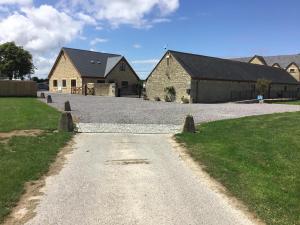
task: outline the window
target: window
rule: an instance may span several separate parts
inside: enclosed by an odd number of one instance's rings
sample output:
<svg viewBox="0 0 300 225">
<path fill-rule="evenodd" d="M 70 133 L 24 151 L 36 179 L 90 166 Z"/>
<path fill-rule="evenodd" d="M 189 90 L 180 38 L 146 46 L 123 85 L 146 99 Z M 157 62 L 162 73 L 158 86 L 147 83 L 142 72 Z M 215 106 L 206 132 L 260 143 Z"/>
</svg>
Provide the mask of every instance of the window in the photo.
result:
<svg viewBox="0 0 300 225">
<path fill-rule="evenodd" d="M 123 61 L 120 65 L 120 71 L 125 71 L 126 69 L 126 65 Z"/>
<path fill-rule="evenodd" d="M 284 90 L 286 93 L 287 89 L 287 86 L 284 86 Z"/>
<path fill-rule="evenodd" d="M 109 83 L 115 83 L 115 81 L 113 80 L 109 80 Z"/>
<path fill-rule="evenodd" d="M 57 87 L 58 83 L 57 80 L 53 80 L 53 87 Z"/>
<path fill-rule="evenodd" d="M 66 87 L 67 85 L 66 84 L 66 80 L 62 80 L 62 87 Z"/>
<path fill-rule="evenodd" d="M 295 69 L 290 69 L 291 74 L 292 73 L 295 73 L 296 72 Z"/>
<path fill-rule="evenodd" d="M 105 80 L 97 80 L 97 83 L 105 83 Z"/>
<path fill-rule="evenodd" d="M 76 80 L 72 79 L 74 80 L 71 80 L 71 87 L 76 87 Z"/>
<path fill-rule="evenodd" d="M 128 81 L 122 81 L 121 85 L 123 89 L 124 88 L 128 88 Z"/>
</svg>

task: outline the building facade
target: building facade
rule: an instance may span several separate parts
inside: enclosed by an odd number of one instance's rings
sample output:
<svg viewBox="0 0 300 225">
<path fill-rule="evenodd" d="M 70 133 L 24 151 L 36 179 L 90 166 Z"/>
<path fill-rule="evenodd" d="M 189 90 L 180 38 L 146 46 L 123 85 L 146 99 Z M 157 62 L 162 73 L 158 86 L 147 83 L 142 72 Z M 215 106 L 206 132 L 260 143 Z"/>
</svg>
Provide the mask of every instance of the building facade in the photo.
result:
<svg viewBox="0 0 300 225">
<path fill-rule="evenodd" d="M 63 93 L 73 93 L 84 94 L 84 88 L 87 84 L 104 83 L 114 83 L 117 91 L 122 95 L 135 95 L 137 90 L 137 85 L 140 79 L 139 78 L 128 62 L 123 56 L 119 55 L 89 51 L 76 49 L 62 48 L 49 74 L 49 88 L 50 92 Z M 101 85 L 95 85 L 100 88 Z M 107 86 L 103 85 L 102 86 L 103 88 Z"/>
<path fill-rule="evenodd" d="M 266 98 L 292 97 L 296 97 L 300 94 L 299 89 L 299 84 L 295 78 L 285 71 L 279 68 L 246 63 L 230 60 L 211 57 L 173 51 L 168 51 L 162 58 L 148 77 L 146 81 L 146 91 L 147 97 L 151 100 L 167 100 L 168 90 L 172 87 L 175 102 L 186 102 L 187 100 L 191 103 L 203 103 L 222 102 L 243 100 L 256 98 L 257 93 L 256 86 L 257 79 L 265 79 L 271 82 Z"/>
<path fill-rule="evenodd" d="M 261 65 L 274 67 L 284 69 L 298 81 L 300 81 L 300 54 L 297 54 L 293 55 L 288 55 L 268 56 L 262 56 L 256 55 L 251 58 L 251 57 L 238 58 L 232 59 L 238 61 Z"/>
</svg>

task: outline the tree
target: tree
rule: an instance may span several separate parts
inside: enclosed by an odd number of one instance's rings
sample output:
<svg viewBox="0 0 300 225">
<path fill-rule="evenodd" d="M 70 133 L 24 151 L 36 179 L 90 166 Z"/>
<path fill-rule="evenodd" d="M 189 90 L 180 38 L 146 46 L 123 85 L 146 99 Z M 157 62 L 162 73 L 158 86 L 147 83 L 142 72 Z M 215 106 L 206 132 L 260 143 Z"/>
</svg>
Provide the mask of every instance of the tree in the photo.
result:
<svg viewBox="0 0 300 225">
<path fill-rule="evenodd" d="M 46 79 L 35 77 L 37 76 L 35 76 L 31 78 L 31 80 L 37 82 L 37 83 L 41 83 L 48 82 L 48 81 L 47 77 Z"/>
<path fill-rule="evenodd" d="M 16 46 L 14 42 L 6 42 L 8 43 L 1 44 L 0 47 L 0 76 L 4 77 L 8 77 L 10 79 L 15 78 L 20 79 L 24 79 L 25 76 L 29 76 L 34 73 L 35 68 L 32 62 L 32 55 L 27 51 L 22 48 L 24 47 Z"/>
<path fill-rule="evenodd" d="M 271 83 L 271 81 L 264 79 L 258 79 L 256 85 L 256 90 L 257 90 L 259 95 L 261 95 L 265 96 L 269 89 L 269 87 Z"/>
</svg>

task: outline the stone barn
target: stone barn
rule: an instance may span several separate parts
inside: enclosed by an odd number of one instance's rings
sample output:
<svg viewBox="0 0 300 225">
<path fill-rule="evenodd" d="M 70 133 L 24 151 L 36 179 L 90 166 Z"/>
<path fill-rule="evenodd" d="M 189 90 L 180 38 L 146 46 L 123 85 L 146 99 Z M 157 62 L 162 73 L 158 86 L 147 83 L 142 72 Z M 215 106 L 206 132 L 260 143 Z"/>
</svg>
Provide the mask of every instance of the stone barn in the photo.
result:
<svg viewBox="0 0 300 225">
<path fill-rule="evenodd" d="M 269 66 L 253 64 L 230 60 L 193 54 L 174 51 L 167 51 L 160 61 L 148 77 L 146 81 L 146 91 L 147 97 L 151 100 L 174 101 L 179 102 L 202 103 L 225 102 L 251 99 L 255 99 L 257 94 L 256 85 L 257 80 L 262 79 L 270 80 L 269 90 L 265 98 L 299 97 L 300 93 L 300 86 L 296 79 L 283 69 Z M 170 94 L 173 96 L 170 100 Z"/>
<path fill-rule="evenodd" d="M 86 94 L 95 94 L 111 96 L 119 94 L 123 96 L 128 95 L 137 95 L 137 86 L 140 80 L 138 76 L 128 62 L 124 56 L 113 54 L 68 48 L 62 48 L 49 74 L 49 88 L 50 92 L 63 93 L 72 93 L 83 94 L 86 92 L 86 88 L 92 87 L 93 91 L 94 92 Z"/>
</svg>

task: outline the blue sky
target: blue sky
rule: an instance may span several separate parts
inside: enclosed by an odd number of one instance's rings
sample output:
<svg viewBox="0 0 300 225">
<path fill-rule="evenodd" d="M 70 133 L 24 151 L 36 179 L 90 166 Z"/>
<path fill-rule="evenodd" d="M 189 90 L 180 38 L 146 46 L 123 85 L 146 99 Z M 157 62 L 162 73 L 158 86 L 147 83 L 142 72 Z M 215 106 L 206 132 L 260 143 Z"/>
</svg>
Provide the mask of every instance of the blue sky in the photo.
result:
<svg viewBox="0 0 300 225">
<path fill-rule="evenodd" d="M 300 41 L 299 17 L 300 1 L 292 0 L 281 1 L 277 0 L 254 0 L 250 1 L 222 0 L 199 1 L 195 0 L 134 0 L 130 1 L 122 0 L 62 0 L 58 1 L 6 0 L 0 0 L 0 28 L 2 32 L 0 36 L 0 42 L 14 41 L 18 44 L 22 45 L 33 53 L 38 68 L 37 75 L 45 78 L 61 46 L 122 54 L 126 57 L 142 78 L 146 77 L 163 54 L 165 45 L 169 49 L 220 57 L 251 56 L 255 54 L 266 55 L 291 54 L 300 53 L 299 39 Z M 15 34 L 14 30 L 22 30 Z M 65 36 L 60 35 L 65 32 Z"/>
</svg>

